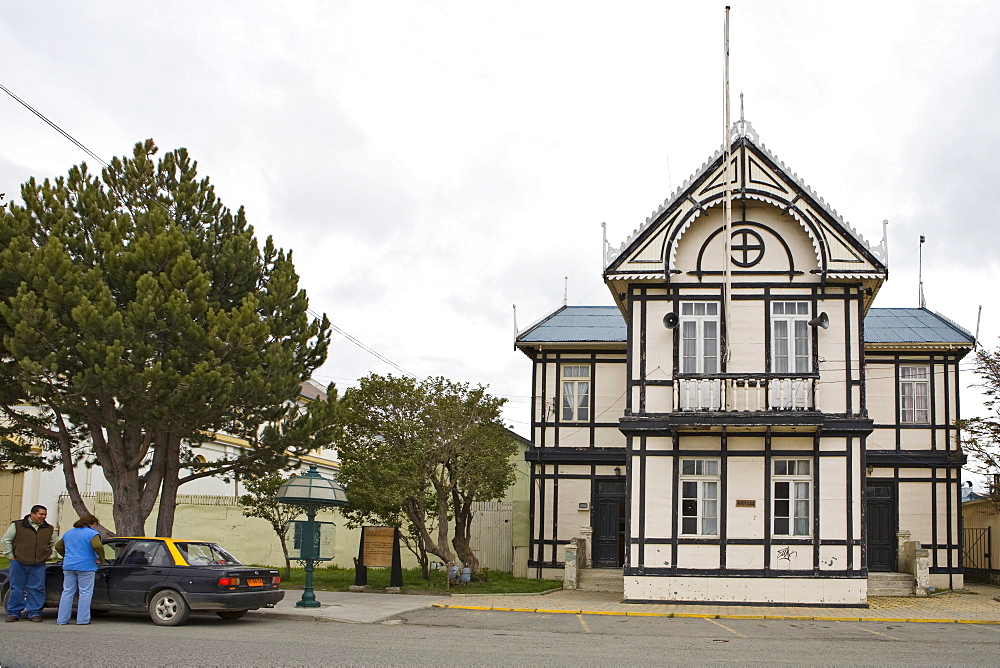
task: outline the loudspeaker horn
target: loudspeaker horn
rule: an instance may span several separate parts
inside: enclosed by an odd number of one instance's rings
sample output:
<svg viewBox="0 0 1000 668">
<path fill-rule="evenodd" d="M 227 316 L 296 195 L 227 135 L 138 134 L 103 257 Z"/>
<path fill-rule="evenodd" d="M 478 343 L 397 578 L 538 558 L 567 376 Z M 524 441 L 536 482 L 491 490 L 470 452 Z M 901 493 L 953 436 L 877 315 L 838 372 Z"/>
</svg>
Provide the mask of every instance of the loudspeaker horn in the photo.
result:
<svg viewBox="0 0 1000 668">
<path fill-rule="evenodd" d="M 808 324 L 813 327 L 819 327 L 824 329 L 828 329 L 830 324 L 830 320 L 828 314 L 825 312 L 821 312 L 818 316 L 809 321 Z"/>
<path fill-rule="evenodd" d="M 679 322 L 679 316 L 674 312 L 670 312 L 665 315 L 663 319 L 663 323 L 666 328 L 671 329 L 676 328 Z"/>
</svg>

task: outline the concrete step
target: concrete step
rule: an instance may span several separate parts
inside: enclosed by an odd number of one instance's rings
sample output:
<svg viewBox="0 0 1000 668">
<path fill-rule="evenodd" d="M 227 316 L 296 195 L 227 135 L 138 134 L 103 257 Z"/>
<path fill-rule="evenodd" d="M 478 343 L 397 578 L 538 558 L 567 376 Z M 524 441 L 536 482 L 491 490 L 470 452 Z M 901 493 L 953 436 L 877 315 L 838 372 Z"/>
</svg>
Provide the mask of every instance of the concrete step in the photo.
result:
<svg viewBox="0 0 1000 668">
<path fill-rule="evenodd" d="M 578 580 L 578 589 L 592 591 L 624 593 L 624 589 L 623 572 L 621 568 L 599 569 L 589 569 L 580 569 Z"/>
<path fill-rule="evenodd" d="M 881 572 L 877 573 L 869 573 L 868 580 L 868 596 L 910 597 L 915 595 L 916 580 L 911 574 L 901 573 L 890 573 Z"/>
</svg>

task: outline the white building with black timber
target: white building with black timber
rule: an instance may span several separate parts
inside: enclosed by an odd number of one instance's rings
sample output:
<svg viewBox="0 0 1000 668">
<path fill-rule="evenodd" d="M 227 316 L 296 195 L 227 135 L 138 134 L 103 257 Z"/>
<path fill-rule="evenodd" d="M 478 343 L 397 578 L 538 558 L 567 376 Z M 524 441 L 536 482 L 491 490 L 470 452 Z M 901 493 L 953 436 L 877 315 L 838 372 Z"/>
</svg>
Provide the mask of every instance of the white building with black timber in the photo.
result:
<svg viewBox="0 0 1000 668">
<path fill-rule="evenodd" d="M 533 360 L 532 446 L 525 456 L 532 465 L 530 569 L 540 577 L 560 577 L 566 545 L 582 534 L 589 537 L 587 559 L 594 567 L 621 569 L 626 601 L 700 601 L 848 606 L 866 604 L 868 571 L 896 571 L 897 531 L 906 530 L 929 551 L 931 586 L 962 587 L 959 540 L 961 454 L 954 422 L 958 417 L 959 360 L 973 347 L 971 334 L 927 309 L 872 309 L 872 303 L 887 274 L 886 243 L 874 247 L 759 143 L 748 122 L 734 124 L 731 149 L 732 224 L 724 224 L 725 153 L 721 150 L 683 185 L 619 249 L 607 249 L 604 276 L 616 306 L 562 308 L 517 335 L 516 346 Z"/>
</svg>

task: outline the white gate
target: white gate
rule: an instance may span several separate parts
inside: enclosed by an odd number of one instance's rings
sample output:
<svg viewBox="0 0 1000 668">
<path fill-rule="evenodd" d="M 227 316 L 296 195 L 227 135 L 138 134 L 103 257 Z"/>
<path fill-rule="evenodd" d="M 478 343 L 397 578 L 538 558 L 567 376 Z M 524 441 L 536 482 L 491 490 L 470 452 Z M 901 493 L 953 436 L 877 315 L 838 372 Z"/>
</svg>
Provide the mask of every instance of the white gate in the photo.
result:
<svg viewBox="0 0 1000 668">
<path fill-rule="evenodd" d="M 482 502 L 473 504 L 475 514 L 470 529 L 470 547 L 479 560 L 482 567 L 501 572 L 513 572 L 512 502 Z"/>
</svg>

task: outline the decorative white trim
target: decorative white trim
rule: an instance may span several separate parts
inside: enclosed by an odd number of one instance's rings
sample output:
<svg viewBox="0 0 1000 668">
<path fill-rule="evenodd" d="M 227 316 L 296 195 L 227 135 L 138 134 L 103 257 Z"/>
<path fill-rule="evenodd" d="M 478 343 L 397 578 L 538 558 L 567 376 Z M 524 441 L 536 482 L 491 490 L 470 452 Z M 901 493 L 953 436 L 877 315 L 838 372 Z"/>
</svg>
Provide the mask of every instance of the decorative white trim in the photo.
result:
<svg viewBox="0 0 1000 668">
<path fill-rule="evenodd" d="M 774 163 L 787 176 L 817 203 L 822 210 L 840 223 L 852 238 L 865 248 L 885 266 L 888 267 L 888 253 L 886 236 L 883 225 L 883 240 L 878 246 L 873 246 L 845 219 L 794 172 L 790 171 L 785 164 L 762 143 L 749 121 L 740 120 L 733 123 L 730 137 L 733 142 L 744 137 Z M 628 247 L 670 206 L 699 178 L 705 174 L 710 166 L 723 154 L 724 146 L 719 149 L 666 198 L 660 206 L 616 249 L 609 244 L 605 245 L 605 269 L 618 260 Z M 692 218 L 685 223 L 685 227 L 695 219 Z M 675 258 L 670 257 L 671 265 Z M 815 247 L 817 241 L 813 239 Z"/>
<path fill-rule="evenodd" d="M 721 199 L 717 201 L 706 206 L 703 202 L 700 208 L 693 209 L 694 215 L 684 222 L 674 240 L 667 266 L 668 270 L 674 268 L 676 261 L 676 253 L 681 239 L 693 221 L 704 211 L 722 203 Z M 822 255 L 819 241 L 815 236 L 806 222 L 794 209 L 787 209 L 800 225 L 809 237 L 814 249 L 818 265 L 822 268 Z M 770 197 L 758 194 L 747 194 L 746 198 L 753 199 L 767 203 L 779 208 L 787 206 Z M 738 200 L 744 198 L 740 196 L 733 199 Z"/>
</svg>

